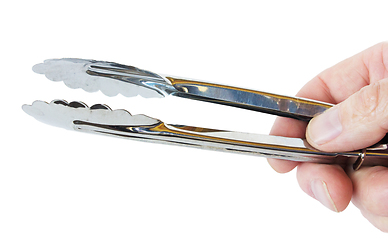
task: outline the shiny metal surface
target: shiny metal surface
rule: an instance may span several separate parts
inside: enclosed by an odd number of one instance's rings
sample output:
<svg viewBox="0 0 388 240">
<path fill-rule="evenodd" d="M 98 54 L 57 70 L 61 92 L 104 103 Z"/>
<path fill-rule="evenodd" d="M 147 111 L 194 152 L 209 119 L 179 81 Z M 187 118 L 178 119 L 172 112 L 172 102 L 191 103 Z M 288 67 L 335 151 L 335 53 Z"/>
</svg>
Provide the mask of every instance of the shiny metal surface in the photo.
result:
<svg viewBox="0 0 388 240">
<path fill-rule="evenodd" d="M 311 100 L 285 96 L 252 90 L 222 85 L 203 82 L 181 78 L 158 74 L 130 66 L 110 62 L 69 58 L 64 59 L 50 59 L 34 66 L 33 70 L 38 73 L 47 75 L 45 76 L 54 81 L 62 81 L 68 86 L 72 88 L 81 88 L 89 92 L 100 91 L 109 96 L 113 96 L 119 94 L 129 97 L 139 95 L 146 97 L 163 97 L 169 95 L 203 101 L 236 107 L 309 121 L 314 116 L 323 112 L 333 105 Z"/>
<path fill-rule="evenodd" d="M 70 58 L 52 59 L 46 60 L 42 63 L 33 66 L 33 71 L 40 74 L 44 74 L 47 78 L 53 81 L 63 81 L 66 86 L 75 89 L 80 88 L 88 92 L 93 92 L 100 91 L 108 96 L 114 96 L 118 94 L 128 97 L 140 95 L 144 97 L 162 97 L 169 94 L 168 88 L 172 88 L 171 85 L 167 84 L 163 77 L 153 73 L 133 67 L 110 62 Z"/>
<path fill-rule="evenodd" d="M 279 95 L 275 94 L 252 90 L 228 86 L 176 78 L 167 76 L 166 77 L 179 92 L 172 92 L 173 95 L 209 102 L 252 110 L 266 113 L 308 121 L 313 117 L 323 112 L 333 106 L 330 104 L 306 99 Z"/>
<path fill-rule="evenodd" d="M 112 110 L 106 105 L 96 104 L 89 108 L 83 102 L 74 102 L 68 103 L 62 100 L 54 100 L 49 104 L 38 100 L 31 105 L 24 105 L 23 110 L 40 121 L 63 128 L 147 141 L 181 145 L 223 151 L 228 151 L 296 161 L 305 161 L 323 163 L 348 164 L 356 162 L 355 167 L 359 168 L 361 164 L 370 165 L 387 165 L 387 145 L 382 143 L 362 151 L 338 153 L 328 153 L 315 150 L 302 139 L 288 138 L 201 128 L 179 125 L 166 124 L 159 120 L 142 115 L 133 116 L 124 110 Z M 55 81 L 63 81 L 69 88 L 81 88 L 89 92 L 100 91 L 109 96 L 120 94 L 129 97 L 139 95 L 146 97 L 163 97 L 169 95 L 236 107 L 298 119 L 307 121 L 331 107 L 333 105 L 312 100 L 285 96 L 258 91 L 204 82 L 159 74 L 133 67 L 110 62 L 70 58 L 47 60 L 33 67 L 34 72 L 45 74 L 48 79 Z M 359 164 L 360 159 L 364 160 Z"/>
<path fill-rule="evenodd" d="M 157 119 L 142 115 L 132 115 L 126 110 L 112 110 L 107 106 L 103 106 L 99 104 L 88 107 L 84 103 L 78 102 L 74 102 L 68 103 L 62 100 L 55 100 L 50 103 L 40 101 L 36 101 L 31 105 L 23 105 L 23 110 L 41 122 L 71 130 L 93 133 L 144 141 L 178 145 L 213 150 L 255 155 L 259 156 L 305 162 L 303 161 L 332 164 L 352 164 L 356 159 L 362 155 L 364 160 L 364 165 L 388 165 L 388 154 L 386 145 L 375 146 L 375 148 L 366 149 L 365 152 L 354 152 L 332 153 L 322 152 L 314 149 L 306 143 L 303 139 L 289 138 L 248 133 L 243 133 L 170 124 L 165 123 Z"/>
</svg>

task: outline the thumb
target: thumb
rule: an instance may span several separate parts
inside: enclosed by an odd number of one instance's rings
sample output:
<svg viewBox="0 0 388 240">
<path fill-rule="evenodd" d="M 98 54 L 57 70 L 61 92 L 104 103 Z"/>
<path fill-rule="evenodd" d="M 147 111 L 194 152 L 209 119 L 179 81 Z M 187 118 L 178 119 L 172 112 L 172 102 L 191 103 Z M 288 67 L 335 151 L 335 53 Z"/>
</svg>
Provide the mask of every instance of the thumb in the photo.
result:
<svg viewBox="0 0 388 240">
<path fill-rule="evenodd" d="M 373 145 L 383 138 L 388 131 L 388 78 L 386 78 L 364 87 L 352 95 L 344 101 L 311 120 L 307 128 L 306 137 L 309 143 L 314 147 L 321 150 L 330 152 L 341 151 L 350 151 L 364 148 Z"/>
</svg>

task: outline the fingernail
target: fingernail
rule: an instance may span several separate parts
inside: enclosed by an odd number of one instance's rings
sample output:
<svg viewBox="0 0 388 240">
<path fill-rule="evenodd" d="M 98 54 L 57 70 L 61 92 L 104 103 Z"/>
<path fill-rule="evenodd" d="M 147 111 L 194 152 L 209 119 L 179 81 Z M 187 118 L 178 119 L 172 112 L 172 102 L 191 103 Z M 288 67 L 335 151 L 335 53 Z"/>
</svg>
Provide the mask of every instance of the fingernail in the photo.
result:
<svg viewBox="0 0 388 240">
<path fill-rule="evenodd" d="M 326 207 L 333 211 L 338 212 L 338 210 L 334 203 L 334 202 L 331 197 L 326 184 L 324 181 L 320 180 L 313 180 L 311 183 L 311 190 L 314 196 L 314 198 L 324 205 Z"/>
<path fill-rule="evenodd" d="M 307 131 L 308 136 L 316 145 L 321 145 L 330 141 L 339 136 L 342 131 L 342 127 L 339 115 L 339 107 L 334 107 L 328 110 L 322 114 L 312 119 L 308 126 Z"/>
</svg>

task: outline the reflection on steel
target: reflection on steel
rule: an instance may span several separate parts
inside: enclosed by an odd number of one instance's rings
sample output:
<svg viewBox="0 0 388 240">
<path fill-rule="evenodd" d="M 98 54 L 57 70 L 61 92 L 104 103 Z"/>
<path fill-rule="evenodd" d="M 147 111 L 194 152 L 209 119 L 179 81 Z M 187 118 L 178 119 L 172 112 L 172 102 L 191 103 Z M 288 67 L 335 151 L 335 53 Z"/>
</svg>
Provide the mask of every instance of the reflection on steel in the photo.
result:
<svg viewBox="0 0 388 240">
<path fill-rule="evenodd" d="M 55 100 L 50 103 L 36 101 L 31 105 L 24 105 L 23 110 L 40 121 L 53 125 L 74 130 L 148 141 L 204 148 L 208 149 L 257 155 L 266 157 L 305 162 L 305 161 L 332 164 L 347 164 L 356 162 L 354 167 L 358 169 L 362 165 L 388 165 L 388 158 L 387 145 L 382 143 L 363 150 L 352 152 L 332 153 L 322 152 L 312 148 L 302 139 L 234 132 L 163 123 L 162 121 L 142 115 L 133 116 L 124 110 L 111 110 L 107 105 L 97 104 L 89 108 L 83 102 L 74 102 L 68 103 L 62 100 Z M 34 71 L 41 74 L 54 81 L 63 81 L 69 88 L 81 88 L 89 92 L 100 91 L 109 96 L 120 94 L 129 97 L 139 95 L 146 97 L 164 97 L 169 95 L 241 108 L 308 121 L 315 116 L 330 108 L 331 104 L 311 100 L 216 84 L 159 74 L 134 67 L 110 62 L 70 58 L 47 60 L 33 67 Z"/>
<path fill-rule="evenodd" d="M 127 110 L 111 110 L 107 105 L 96 104 L 89 108 L 84 103 L 78 102 L 74 102 L 68 103 L 63 100 L 55 100 L 50 103 L 40 101 L 36 101 L 31 105 L 23 105 L 24 111 L 38 120 L 48 124 L 66 129 L 99 134 L 144 141 L 194 147 L 206 149 L 255 155 L 265 157 L 283 159 L 302 162 L 311 162 L 331 164 L 339 164 L 344 165 L 354 163 L 361 155 L 365 165 L 388 165 L 388 154 L 386 151 L 387 145 L 376 146 L 363 151 L 332 153 L 322 152 L 312 148 L 305 140 L 296 138 L 290 138 L 219 130 L 180 125 L 174 125 L 165 123 L 157 119 L 142 115 L 131 115 Z"/>
<path fill-rule="evenodd" d="M 309 120 L 316 115 L 321 113 L 331 107 L 331 104 L 300 98 L 284 96 L 275 94 L 223 85 L 203 82 L 154 73 L 134 67 L 110 62 L 90 60 L 66 58 L 67 59 L 54 59 L 48 60 L 34 66 L 33 70 L 38 73 L 45 74 L 48 79 L 55 81 L 62 81 L 68 86 L 72 88 L 81 88 L 87 91 L 91 92 L 99 90 L 110 97 L 119 94 L 126 96 L 163 97 L 169 95 L 214 103 L 242 108 L 272 114 L 304 120 Z"/>
</svg>

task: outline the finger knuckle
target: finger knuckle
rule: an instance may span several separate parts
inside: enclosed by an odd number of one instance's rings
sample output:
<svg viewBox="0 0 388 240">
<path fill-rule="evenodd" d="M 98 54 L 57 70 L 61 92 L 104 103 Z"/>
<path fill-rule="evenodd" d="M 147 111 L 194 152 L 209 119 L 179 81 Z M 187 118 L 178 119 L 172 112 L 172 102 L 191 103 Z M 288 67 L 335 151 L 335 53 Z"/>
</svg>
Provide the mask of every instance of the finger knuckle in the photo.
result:
<svg viewBox="0 0 388 240">
<path fill-rule="evenodd" d="M 388 86 L 387 82 L 378 81 L 361 89 L 358 94 L 356 102 L 354 118 L 364 120 L 368 122 L 380 122 L 381 118 L 386 119 L 388 116 L 388 110 L 387 112 L 388 104 Z"/>
</svg>

